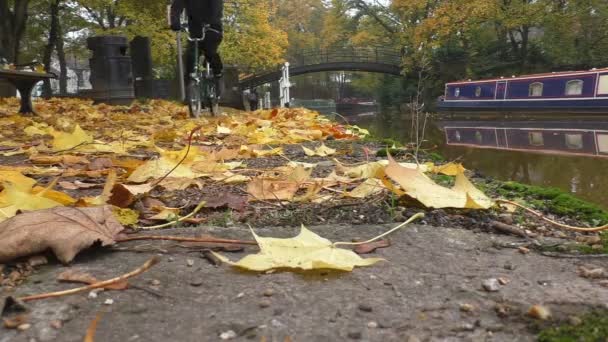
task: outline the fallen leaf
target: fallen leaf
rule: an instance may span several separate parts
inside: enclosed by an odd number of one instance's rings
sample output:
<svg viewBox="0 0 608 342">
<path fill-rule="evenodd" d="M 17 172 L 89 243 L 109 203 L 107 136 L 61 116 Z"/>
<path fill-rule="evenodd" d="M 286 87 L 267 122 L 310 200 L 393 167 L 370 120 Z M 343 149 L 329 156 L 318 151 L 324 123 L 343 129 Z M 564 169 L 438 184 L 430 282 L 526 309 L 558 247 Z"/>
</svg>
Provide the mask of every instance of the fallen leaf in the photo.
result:
<svg viewBox="0 0 608 342">
<path fill-rule="evenodd" d="M 199 179 L 183 178 L 167 177 L 158 185 L 168 191 L 177 191 L 184 190 L 193 186 L 198 188 L 199 190 L 203 188 L 204 182 Z"/>
<path fill-rule="evenodd" d="M 354 248 L 354 252 L 358 254 L 367 254 L 372 253 L 377 249 L 390 247 L 392 245 L 391 244 L 390 240 L 381 240 L 373 242 L 359 245 L 358 245 Z"/>
<path fill-rule="evenodd" d="M 492 201 L 480 191 L 461 173 L 456 176 L 456 183 L 453 189 L 446 188 L 437 184 L 418 169 L 413 169 L 402 166 L 389 157 L 389 164 L 385 170 L 386 175 L 399 184 L 408 196 L 418 201 L 427 207 L 432 208 L 465 208 L 478 209 L 482 208 L 487 209 L 493 205 Z"/>
<path fill-rule="evenodd" d="M 308 270 L 319 269 L 333 269 L 345 271 L 352 271 L 355 266 L 370 266 L 384 259 L 374 258 L 363 259 L 350 250 L 334 247 L 331 241 L 321 237 L 302 226 L 300 234 L 293 238 L 284 239 L 272 238 L 263 238 L 252 232 L 260 248 L 260 253 L 253 255 L 248 255 L 236 263 L 217 253 L 212 253 L 222 261 L 231 265 L 253 271 L 265 271 L 283 268 Z"/>
<path fill-rule="evenodd" d="M 386 189 L 381 179 L 371 178 L 361 184 L 351 191 L 346 193 L 346 196 L 354 198 L 366 198 L 373 195 L 380 193 Z"/>
<path fill-rule="evenodd" d="M 27 323 L 29 320 L 29 314 L 24 313 L 8 318 L 3 318 L 3 324 L 6 329 L 16 329 L 20 326 Z"/>
<path fill-rule="evenodd" d="M 247 206 L 247 197 L 230 193 L 225 193 L 220 196 L 205 196 L 203 199 L 206 203 L 205 207 L 214 209 L 221 208 L 228 208 L 233 209 L 239 211 L 244 211 Z"/>
<path fill-rule="evenodd" d="M 20 171 L 0 170 L 0 183 L 5 183 L 7 182 L 13 184 L 17 189 L 25 191 L 32 189 L 36 182 L 34 179 L 24 176 Z"/>
<path fill-rule="evenodd" d="M 77 208 L 61 207 L 25 213 L 12 218 L 0 224 L 0 262 L 7 262 L 19 257 L 40 253 L 50 248 L 62 263 L 69 263 L 77 253 L 99 241 L 103 247 L 115 243 L 115 237 L 124 229 L 114 217 L 110 206 L 88 208 Z"/>
<path fill-rule="evenodd" d="M 139 218 L 140 214 L 136 211 L 131 209 L 125 208 L 113 207 L 112 210 L 115 217 L 123 226 L 135 226 L 139 222 Z"/>
<path fill-rule="evenodd" d="M 84 271 L 76 269 L 69 269 L 57 275 L 57 280 L 61 282 L 72 283 L 93 284 L 99 282 L 99 280 L 90 274 Z M 103 287 L 104 289 L 111 290 L 126 290 L 129 286 L 128 281 L 124 280 L 126 281 L 116 283 Z"/>
<path fill-rule="evenodd" d="M 49 198 L 44 197 L 42 193 L 35 194 L 31 191 L 23 191 L 10 183 L 4 183 L 4 189 L 0 194 L 0 222 L 14 216 L 20 211 L 32 211 L 62 206 L 62 204 Z"/>
<path fill-rule="evenodd" d="M 232 133 L 232 130 L 229 128 L 222 126 L 217 126 L 216 133 L 222 135 L 228 135 Z"/>
<path fill-rule="evenodd" d="M 332 155 L 336 153 L 336 150 L 328 147 L 324 144 L 322 144 L 314 150 L 312 150 L 303 146 L 302 147 L 304 151 L 307 156 L 315 156 L 324 157 Z"/>
<path fill-rule="evenodd" d="M 33 195 L 39 195 L 45 198 L 50 199 L 63 205 L 66 206 L 76 203 L 76 200 L 67 194 L 62 192 L 56 191 L 49 188 L 55 187 L 53 182 L 51 185 L 47 186 L 47 188 L 40 187 L 38 186 L 34 187 L 31 191 Z"/>
<path fill-rule="evenodd" d="M 48 156 L 40 155 L 30 155 L 30 160 L 33 164 L 40 165 L 54 165 L 58 164 L 69 165 L 77 165 L 79 164 L 86 165 L 90 163 L 88 159 L 84 157 L 80 156 L 68 155 Z"/>
<path fill-rule="evenodd" d="M 335 159 L 334 161 L 336 164 L 336 173 L 344 175 L 350 178 L 359 179 L 364 179 L 375 178 L 379 172 L 383 171 L 385 167 L 381 162 L 375 162 L 369 163 L 362 165 L 350 167 L 345 166 Z"/>
<path fill-rule="evenodd" d="M 158 211 L 156 212 L 158 213 L 153 216 L 146 218 L 152 220 L 170 221 L 174 221 L 180 218 L 179 214 L 180 214 L 181 209 L 179 208 L 160 207 L 158 208 L 153 208 Z"/>
<path fill-rule="evenodd" d="M 439 166 L 434 166 L 432 169 L 433 172 L 438 174 L 442 174 L 450 176 L 455 176 L 459 174 L 463 173 L 467 170 L 461 165 L 463 164 L 455 163 L 450 163 Z"/>
<path fill-rule="evenodd" d="M 251 196 L 252 200 L 292 200 L 299 189 L 300 185 L 299 182 L 276 179 L 256 177 L 248 184 L 247 189 L 248 194 Z"/>
<path fill-rule="evenodd" d="M 92 137 L 79 126 L 81 125 L 76 125 L 72 133 L 70 133 L 59 131 L 51 131 L 50 133 L 54 138 L 52 143 L 52 147 L 54 151 L 62 151 L 69 150 L 82 145 L 94 142 L 93 137 Z"/>
</svg>

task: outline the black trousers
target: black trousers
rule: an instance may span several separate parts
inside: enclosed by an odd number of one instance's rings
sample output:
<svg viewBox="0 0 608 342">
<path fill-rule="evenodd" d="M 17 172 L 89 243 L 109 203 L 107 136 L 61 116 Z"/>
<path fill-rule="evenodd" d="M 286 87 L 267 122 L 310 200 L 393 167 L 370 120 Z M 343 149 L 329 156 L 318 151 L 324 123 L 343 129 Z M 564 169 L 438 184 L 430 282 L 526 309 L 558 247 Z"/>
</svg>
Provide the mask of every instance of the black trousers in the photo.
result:
<svg viewBox="0 0 608 342">
<path fill-rule="evenodd" d="M 221 74 L 223 71 L 223 65 L 222 60 L 218 52 L 218 49 L 222 41 L 223 35 L 216 32 L 208 31 L 204 40 L 198 42 L 199 52 L 199 62 L 204 57 L 206 61 L 210 63 L 212 70 L 215 75 Z M 194 42 L 189 41 L 186 56 L 186 68 L 185 72 L 186 80 L 188 80 L 194 69 L 195 59 L 195 46 Z"/>
</svg>

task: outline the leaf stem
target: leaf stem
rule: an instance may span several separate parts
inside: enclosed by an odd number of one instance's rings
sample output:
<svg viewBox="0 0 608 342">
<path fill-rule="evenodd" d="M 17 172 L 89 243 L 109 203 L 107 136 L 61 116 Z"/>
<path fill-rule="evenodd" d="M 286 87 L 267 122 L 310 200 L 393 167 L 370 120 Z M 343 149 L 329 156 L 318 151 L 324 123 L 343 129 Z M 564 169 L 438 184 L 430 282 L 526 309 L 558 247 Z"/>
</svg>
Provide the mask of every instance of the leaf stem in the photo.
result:
<svg viewBox="0 0 608 342">
<path fill-rule="evenodd" d="M 178 223 L 186 220 L 192 217 L 198 213 L 206 204 L 206 201 L 201 201 L 198 205 L 194 210 L 194 211 L 189 214 L 174 221 L 159 225 L 154 226 L 142 227 L 138 227 L 135 229 L 148 230 L 160 229 L 164 228 L 169 227 Z"/>
<path fill-rule="evenodd" d="M 388 231 L 376 237 L 366 241 L 353 243 L 354 242 L 337 242 L 333 243 L 333 247 L 342 246 L 356 246 L 370 243 L 389 235 L 405 226 L 410 223 L 416 220 L 424 217 L 426 215 L 423 213 L 418 213 L 408 219 L 407 221 Z"/>
</svg>

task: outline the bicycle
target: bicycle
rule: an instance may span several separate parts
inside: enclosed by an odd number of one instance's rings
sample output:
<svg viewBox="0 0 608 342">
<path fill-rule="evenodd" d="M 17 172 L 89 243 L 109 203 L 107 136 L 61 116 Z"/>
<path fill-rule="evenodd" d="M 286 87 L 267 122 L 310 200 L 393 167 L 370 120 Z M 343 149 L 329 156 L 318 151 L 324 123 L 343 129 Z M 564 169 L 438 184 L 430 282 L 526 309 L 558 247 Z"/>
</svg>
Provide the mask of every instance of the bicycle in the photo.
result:
<svg viewBox="0 0 608 342">
<path fill-rule="evenodd" d="M 209 62 L 204 59 L 204 67 L 201 67 L 199 52 L 199 43 L 205 40 L 207 31 L 212 31 L 219 34 L 220 32 L 210 27 L 210 25 L 204 25 L 201 38 L 193 38 L 188 34 L 188 40 L 194 44 L 194 57 L 195 65 L 186 89 L 188 107 L 191 117 L 199 118 L 204 104 L 208 109 L 213 117 L 219 114 L 219 88 L 218 83 L 212 72 Z M 188 33 L 187 28 L 183 29 Z"/>
</svg>

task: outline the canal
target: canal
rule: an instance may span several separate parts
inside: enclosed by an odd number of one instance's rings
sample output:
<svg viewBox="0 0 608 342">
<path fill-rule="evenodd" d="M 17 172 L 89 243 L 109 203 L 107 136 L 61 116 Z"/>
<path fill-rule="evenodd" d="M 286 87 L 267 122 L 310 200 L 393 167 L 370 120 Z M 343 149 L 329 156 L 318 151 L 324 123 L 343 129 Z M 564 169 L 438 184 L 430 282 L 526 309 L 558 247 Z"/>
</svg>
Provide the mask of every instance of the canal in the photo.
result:
<svg viewBox="0 0 608 342">
<path fill-rule="evenodd" d="M 482 174 L 502 180 L 511 180 L 534 185 L 556 187 L 608 209 L 608 180 L 606 175 L 608 166 L 608 118 L 590 118 L 583 120 L 578 116 L 547 116 L 538 121 L 520 117 L 508 118 L 503 117 L 480 120 L 478 116 L 460 117 L 456 118 L 430 114 L 427 122 L 423 149 L 434 149 L 449 160 L 462 162 L 466 168 L 476 170 Z M 397 140 L 405 144 L 412 141 L 412 124 L 411 115 L 382 111 L 375 116 L 345 116 L 353 123 L 369 129 L 375 136 Z"/>
</svg>

